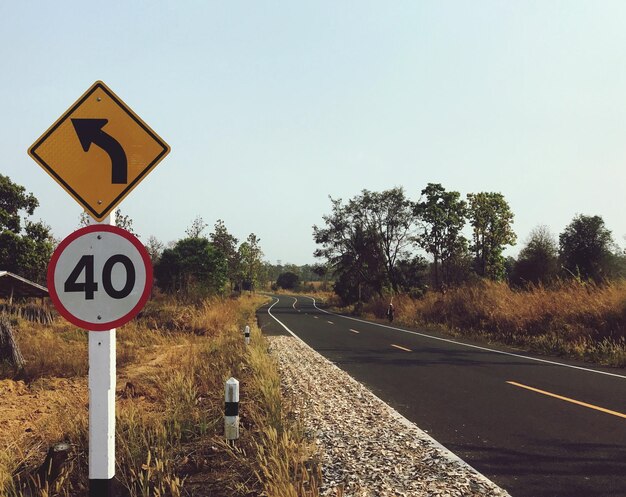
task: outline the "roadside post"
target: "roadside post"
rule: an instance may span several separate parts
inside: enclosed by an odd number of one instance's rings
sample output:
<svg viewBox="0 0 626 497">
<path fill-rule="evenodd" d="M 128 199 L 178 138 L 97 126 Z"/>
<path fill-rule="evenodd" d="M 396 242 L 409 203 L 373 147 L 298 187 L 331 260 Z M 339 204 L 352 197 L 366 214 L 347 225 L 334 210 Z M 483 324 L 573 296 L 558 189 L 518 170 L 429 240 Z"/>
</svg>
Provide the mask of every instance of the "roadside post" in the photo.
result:
<svg viewBox="0 0 626 497">
<path fill-rule="evenodd" d="M 135 317 L 149 298 L 152 286 L 152 268 L 147 250 L 135 236 L 115 225 L 115 208 L 170 151 L 170 147 L 101 81 L 97 81 L 29 148 L 28 154 L 90 214 L 90 225 L 72 233 L 61 242 L 53 254 L 48 269 L 48 288 L 50 296 L 60 314 L 71 323 L 88 331 L 89 374 L 89 497 L 113 497 L 113 484 L 115 473 L 115 398 L 116 376 L 116 329 Z"/>
<path fill-rule="evenodd" d="M 233 442 L 239 438 L 239 381 L 232 377 L 225 382 L 225 406 L 224 425 L 225 437 L 228 442 Z"/>
<path fill-rule="evenodd" d="M 244 334 L 245 344 L 248 345 L 249 345 L 250 341 L 250 328 L 247 324 L 245 327 Z"/>
</svg>

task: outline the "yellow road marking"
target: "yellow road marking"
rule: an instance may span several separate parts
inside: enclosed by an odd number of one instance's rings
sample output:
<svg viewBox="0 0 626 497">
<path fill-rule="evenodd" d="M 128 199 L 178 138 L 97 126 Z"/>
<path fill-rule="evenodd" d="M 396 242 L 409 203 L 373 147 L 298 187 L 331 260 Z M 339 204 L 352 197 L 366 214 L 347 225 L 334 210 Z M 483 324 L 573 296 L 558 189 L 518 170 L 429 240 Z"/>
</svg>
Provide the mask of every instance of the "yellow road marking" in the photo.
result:
<svg viewBox="0 0 626 497">
<path fill-rule="evenodd" d="M 575 404 L 592 409 L 596 410 L 622 418 L 626 418 L 626 414 L 614 411 L 597 406 L 573 399 L 552 393 L 528 386 L 515 382 L 511 381 L 507 381 L 507 383 L 515 386 L 539 393 L 561 400 Z"/>
<path fill-rule="evenodd" d="M 398 345 L 392 344 L 391 345 L 391 346 L 399 349 L 404 351 L 411 352 L 412 352 L 412 350 Z"/>
<path fill-rule="evenodd" d="M 350 329 L 350 331 L 354 333 L 359 334 L 360 332 L 354 329 Z"/>
</svg>

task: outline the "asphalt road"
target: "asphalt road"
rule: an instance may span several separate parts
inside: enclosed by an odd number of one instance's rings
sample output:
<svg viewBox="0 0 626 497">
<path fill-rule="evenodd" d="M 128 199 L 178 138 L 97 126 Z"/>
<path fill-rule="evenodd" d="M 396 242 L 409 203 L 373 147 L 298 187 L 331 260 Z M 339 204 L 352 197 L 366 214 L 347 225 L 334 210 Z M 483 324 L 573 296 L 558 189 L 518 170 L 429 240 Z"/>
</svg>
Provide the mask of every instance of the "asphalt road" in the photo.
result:
<svg viewBox="0 0 626 497">
<path fill-rule="evenodd" d="M 528 355 L 520 351 L 449 338 L 435 333 L 379 324 L 330 313 L 315 306 L 312 298 L 279 295 L 257 313 L 264 334 L 289 334 L 285 328 L 343 369 L 423 430 L 515 497 L 591 497 L 626 496 L 626 371 L 592 367 L 587 364 Z"/>
</svg>

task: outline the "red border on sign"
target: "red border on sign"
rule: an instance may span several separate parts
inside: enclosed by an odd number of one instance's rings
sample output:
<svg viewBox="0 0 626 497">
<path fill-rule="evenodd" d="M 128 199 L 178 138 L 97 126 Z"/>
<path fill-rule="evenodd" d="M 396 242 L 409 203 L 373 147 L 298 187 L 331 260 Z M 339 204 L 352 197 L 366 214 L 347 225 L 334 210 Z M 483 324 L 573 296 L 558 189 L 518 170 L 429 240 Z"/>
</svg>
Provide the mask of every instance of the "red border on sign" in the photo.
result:
<svg viewBox="0 0 626 497">
<path fill-rule="evenodd" d="M 80 229 L 67 236 L 59 245 L 54 252 L 48 265 L 47 280 L 49 295 L 59 313 L 69 322 L 86 330 L 93 331 L 106 331 L 121 326 L 134 318 L 144 306 L 150 296 L 153 280 L 153 270 L 149 254 L 141 242 L 133 235 L 127 231 L 116 226 L 103 224 L 95 224 Z M 102 323 L 93 323 L 82 320 L 74 316 L 60 301 L 54 282 L 54 273 L 60 256 L 70 243 L 82 236 L 93 232 L 109 232 L 117 234 L 132 243 L 141 255 L 146 271 L 146 285 L 138 303 L 125 315 L 113 321 Z"/>
</svg>

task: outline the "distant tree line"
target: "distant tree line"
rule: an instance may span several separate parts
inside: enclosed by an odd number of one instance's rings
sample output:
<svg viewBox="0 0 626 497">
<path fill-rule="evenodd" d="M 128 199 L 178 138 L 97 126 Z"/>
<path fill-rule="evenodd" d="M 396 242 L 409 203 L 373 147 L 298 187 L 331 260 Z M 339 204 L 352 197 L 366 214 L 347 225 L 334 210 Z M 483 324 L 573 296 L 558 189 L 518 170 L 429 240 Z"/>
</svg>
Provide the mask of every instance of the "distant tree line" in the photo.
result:
<svg viewBox="0 0 626 497">
<path fill-rule="evenodd" d="M 165 248 L 154 236 L 148 239 L 146 246 L 153 263 L 156 283 L 160 289 L 166 292 L 189 297 L 201 297 L 212 294 L 218 294 L 227 291 L 256 291 L 262 278 L 263 264 L 259 238 L 252 232 L 241 244 L 227 229 L 223 221 L 219 219 L 208 237 L 203 234 L 207 225 L 199 215 L 186 231 L 186 237 Z"/>
<path fill-rule="evenodd" d="M 334 290 L 345 303 L 361 302 L 387 291 L 421 294 L 428 288 L 443 291 L 448 287 L 485 278 L 509 283 L 521 287 L 536 284 L 549 284 L 559 278 L 574 278 L 599 282 L 625 275 L 626 261 L 600 216 L 577 215 L 556 240 L 545 226 L 535 227 L 517 259 L 502 255 L 506 247 L 515 245 L 517 238 L 512 226 L 514 215 L 502 193 L 492 192 L 468 193 L 464 200 L 459 192 L 446 190 L 441 184 L 430 183 L 422 190 L 418 201 L 410 200 L 401 187 L 379 192 L 364 191 L 346 202 L 331 198 L 331 213 L 323 216 L 323 226 L 313 226 L 313 237 L 319 247 L 314 254 L 329 270 L 335 281 Z M 466 236 L 466 226 L 470 228 L 470 236 Z"/>
<path fill-rule="evenodd" d="M 331 198 L 331 212 L 323 217 L 323 225 L 313 227 L 313 237 L 319 247 L 314 254 L 321 262 L 315 265 L 271 264 L 264 261 L 259 239 L 253 232 L 241 243 L 227 229 L 223 221 L 218 220 L 209 236 L 203 235 L 208 225 L 198 216 L 186 231 L 184 238 L 166 246 L 152 235 L 145 243 L 154 265 L 156 283 L 163 291 L 184 295 L 202 295 L 232 291 L 255 290 L 273 283 L 283 288 L 294 289 L 315 281 L 332 281 L 335 292 L 347 303 L 361 302 L 387 291 L 421 294 L 428 288 L 443 291 L 448 287 L 485 278 L 507 282 L 518 287 L 540 284 L 548 285 L 559 279 L 568 278 L 598 283 L 626 276 L 626 256 L 616 245 L 601 216 L 576 215 L 557 238 L 544 226 L 538 226 L 530 234 L 517 258 L 503 257 L 504 248 L 516 244 L 516 236 L 512 228 L 513 214 L 504 196 L 495 192 L 469 193 L 464 199 L 459 192 L 447 191 L 441 184 L 429 183 L 416 201 L 410 200 L 401 187 L 379 192 L 364 191 L 346 202 Z M 6 176 L 0 175 L 0 270 L 7 270 L 45 285 L 47 266 L 56 242 L 49 227 L 44 222 L 31 220 L 39 200 Z M 117 224 L 134 233 L 132 219 L 118 210 L 116 214 Z M 86 224 L 86 216 L 82 216 L 80 224 Z"/>
<path fill-rule="evenodd" d="M 256 290 L 266 279 L 259 238 L 253 232 L 241 243 L 229 232 L 221 219 L 217 221 L 212 232 L 206 237 L 203 233 L 207 226 L 201 217 L 197 217 L 186 231 L 183 239 L 170 243 L 167 247 L 152 235 L 145 243 L 153 264 L 156 283 L 163 291 L 185 296 L 201 296 L 229 291 Z M 49 226 L 42 222 L 31 219 L 39 203 L 35 196 L 6 176 L 0 174 L 0 270 L 6 270 L 45 285 L 48 264 L 56 243 Z M 117 209 L 116 214 L 116 224 L 134 234 L 132 219 Z M 87 214 L 81 214 L 78 227 L 87 225 L 89 221 Z"/>
</svg>

